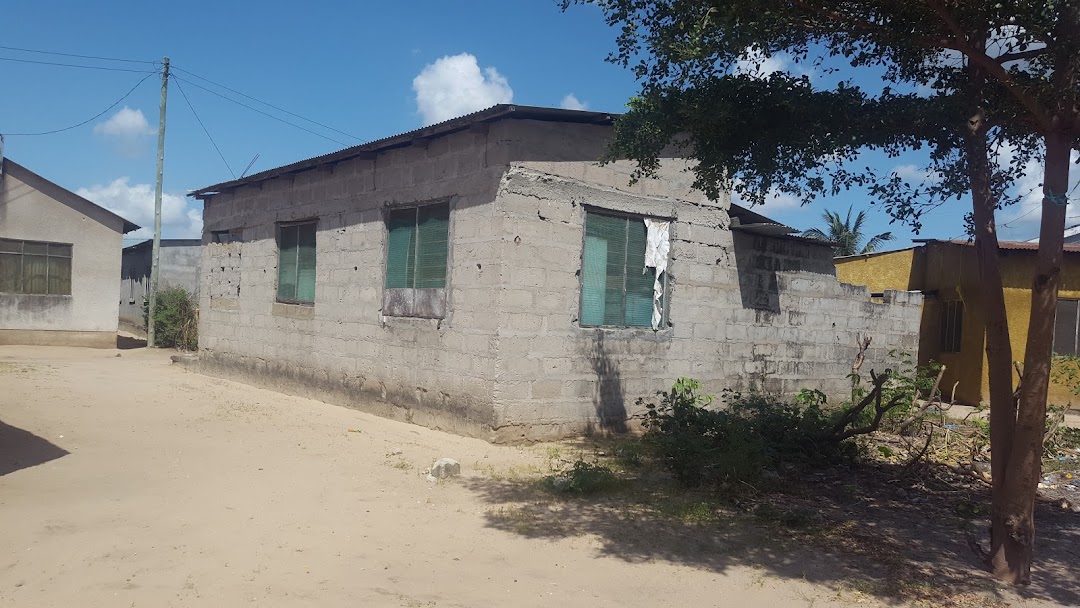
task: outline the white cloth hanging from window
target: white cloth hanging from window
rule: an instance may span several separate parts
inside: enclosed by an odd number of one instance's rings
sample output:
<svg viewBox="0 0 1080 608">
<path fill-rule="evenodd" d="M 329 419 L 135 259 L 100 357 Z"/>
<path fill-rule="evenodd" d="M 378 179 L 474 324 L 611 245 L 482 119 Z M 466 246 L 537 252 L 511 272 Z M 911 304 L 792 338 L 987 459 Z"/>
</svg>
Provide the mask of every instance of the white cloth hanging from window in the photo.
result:
<svg viewBox="0 0 1080 608">
<path fill-rule="evenodd" d="M 652 317 L 652 327 L 655 331 L 660 328 L 663 316 L 662 304 L 664 293 L 662 274 L 666 272 L 670 246 L 669 241 L 670 221 L 643 218 L 647 229 L 647 241 L 644 264 L 645 268 L 655 268 L 655 274 Z"/>
</svg>

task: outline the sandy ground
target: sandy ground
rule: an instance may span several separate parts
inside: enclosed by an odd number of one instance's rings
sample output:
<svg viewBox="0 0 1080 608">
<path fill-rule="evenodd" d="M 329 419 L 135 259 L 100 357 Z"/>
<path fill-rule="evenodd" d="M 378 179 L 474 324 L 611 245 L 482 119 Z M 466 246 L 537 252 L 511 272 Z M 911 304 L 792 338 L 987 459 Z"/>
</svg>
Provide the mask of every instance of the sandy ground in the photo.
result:
<svg viewBox="0 0 1080 608">
<path fill-rule="evenodd" d="M 559 539 L 534 538 L 490 526 L 491 511 L 500 507 L 480 487 L 492 472 L 543 463 L 541 449 L 495 446 L 334 406 L 198 375 L 169 364 L 168 353 L 0 346 L 0 606 L 602 606 L 843 606 L 854 600 L 833 585 L 814 583 L 813 561 L 795 556 L 776 556 L 785 566 L 767 570 L 717 559 L 694 561 L 620 554 L 588 534 Z M 424 479 L 424 469 L 442 455 L 461 460 L 464 477 L 435 484 Z"/>
</svg>

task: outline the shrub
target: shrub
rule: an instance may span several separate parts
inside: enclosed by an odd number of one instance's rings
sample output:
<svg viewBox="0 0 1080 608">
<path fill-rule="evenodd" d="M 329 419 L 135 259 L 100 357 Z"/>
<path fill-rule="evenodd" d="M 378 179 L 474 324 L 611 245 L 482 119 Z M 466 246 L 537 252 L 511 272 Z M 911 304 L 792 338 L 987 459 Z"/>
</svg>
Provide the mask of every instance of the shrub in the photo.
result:
<svg viewBox="0 0 1080 608">
<path fill-rule="evenodd" d="M 606 466 L 595 463 L 590 463 L 579 459 L 563 470 L 548 476 L 544 478 L 544 484 L 550 490 L 556 493 L 568 494 L 589 495 L 612 489 L 618 485 L 619 481 L 611 469 Z"/>
<path fill-rule="evenodd" d="M 816 402 L 805 406 L 789 403 L 777 397 L 758 393 L 747 394 L 729 393 L 727 399 L 731 411 L 748 422 L 749 430 L 760 438 L 766 452 L 767 463 L 774 466 L 786 463 L 797 463 L 809 461 L 830 462 L 854 458 L 857 454 L 855 442 L 834 440 L 829 437 L 841 410 L 825 411 Z"/>
<path fill-rule="evenodd" d="M 843 434 L 853 423 L 858 424 L 858 417 L 844 418 L 851 408 L 824 410 L 825 395 L 818 391 L 802 391 L 794 404 L 777 397 L 756 392 L 744 394 L 729 391 L 724 394 L 725 408 L 715 408 L 713 397 L 699 394 L 701 385 L 692 379 L 680 378 L 670 391 L 659 392 L 659 403 L 638 402 L 645 410 L 643 425 L 646 429 L 645 438 L 663 465 L 681 484 L 691 487 L 724 481 L 753 481 L 766 469 L 791 464 L 818 464 L 850 461 L 858 456 L 858 446 L 850 437 L 873 430 L 856 426 L 849 434 Z M 879 391 L 885 377 L 873 389 Z"/>
<path fill-rule="evenodd" d="M 192 295 L 183 288 L 169 287 L 158 291 L 154 319 L 155 342 L 157 346 L 170 347 L 182 350 L 194 350 L 198 349 L 197 307 Z M 144 306 L 144 320 L 148 317 L 148 302 Z"/>
<path fill-rule="evenodd" d="M 660 404 L 645 403 L 646 413 L 642 424 L 647 430 L 646 439 L 655 449 L 664 466 L 685 486 L 694 487 L 706 482 L 729 480 L 751 480 L 761 473 L 764 463 L 765 449 L 759 437 L 753 433 L 747 421 L 730 412 L 708 409 L 713 401 L 711 397 L 697 394 L 701 384 L 692 379 L 680 378 L 669 392 L 659 392 Z"/>
</svg>

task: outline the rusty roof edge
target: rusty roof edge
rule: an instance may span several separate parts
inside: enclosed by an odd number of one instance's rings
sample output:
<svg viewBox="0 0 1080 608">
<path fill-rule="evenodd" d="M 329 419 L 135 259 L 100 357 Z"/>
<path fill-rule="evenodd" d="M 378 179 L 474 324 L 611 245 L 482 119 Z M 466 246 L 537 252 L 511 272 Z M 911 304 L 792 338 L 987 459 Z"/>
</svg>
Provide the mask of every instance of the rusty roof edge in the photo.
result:
<svg viewBox="0 0 1080 608">
<path fill-rule="evenodd" d="M 523 119 L 533 118 L 543 120 L 599 124 L 609 124 L 615 115 L 610 113 L 510 104 L 499 104 L 485 109 L 421 128 L 270 169 L 248 176 L 190 191 L 187 196 L 200 199 L 245 185 L 263 181 L 287 174 L 306 170 L 325 164 L 339 162 L 367 154 L 405 145 L 417 140 L 428 139 L 460 131 L 478 123 L 491 122 L 512 116 Z"/>
<path fill-rule="evenodd" d="M 861 258 L 867 258 L 912 250 L 917 248 L 917 246 L 911 246 L 909 247 L 885 250 L 880 250 L 862 253 L 843 256 L 835 256 L 835 260 L 843 261 Z M 919 239 L 911 239 L 915 242 L 919 242 Z"/>
<path fill-rule="evenodd" d="M 1038 251 L 1038 242 L 1021 241 L 999 241 L 998 245 L 1000 250 L 1015 251 Z M 963 246 L 974 246 L 974 240 L 952 239 L 940 239 L 927 238 L 923 239 L 912 239 L 913 242 L 926 243 L 939 243 Z M 1065 244 L 1062 250 L 1066 253 L 1080 253 L 1080 244 Z"/>
</svg>

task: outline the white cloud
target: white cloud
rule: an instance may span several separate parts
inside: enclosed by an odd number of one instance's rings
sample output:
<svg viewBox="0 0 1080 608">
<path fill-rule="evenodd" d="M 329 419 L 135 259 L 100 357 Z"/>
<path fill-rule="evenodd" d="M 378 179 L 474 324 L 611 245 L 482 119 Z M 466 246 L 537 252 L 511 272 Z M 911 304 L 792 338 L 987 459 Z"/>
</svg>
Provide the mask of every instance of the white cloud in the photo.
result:
<svg viewBox="0 0 1080 608">
<path fill-rule="evenodd" d="M 156 129 L 152 129 L 142 111 L 125 106 L 104 122 L 95 125 L 94 132 L 105 137 L 113 143 L 117 152 L 121 155 L 128 158 L 139 158 L 145 155 L 148 149 L 147 145 L 151 137 L 156 134 Z"/>
<path fill-rule="evenodd" d="M 130 184 L 128 177 L 121 177 L 107 184 L 77 189 L 77 194 L 141 226 L 140 230 L 130 234 L 126 237 L 147 238 L 153 237 L 154 209 L 154 187 L 150 184 Z M 177 194 L 163 193 L 162 202 L 162 234 L 164 238 L 200 238 L 202 233 L 202 214 L 196 203 L 188 203 L 184 196 Z"/>
<path fill-rule="evenodd" d="M 773 217 L 769 214 L 781 213 L 798 210 L 802 208 L 801 200 L 794 195 L 782 192 L 774 188 L 768 194 L 763 204 L 753 206 L 747 201 L 737 192 L 732 191 L 732 202 L 747 208 L 778 221 L 784 221 Z"/>
<path fill-rule="evenodd" d="M 998 213 L 998 221 L 1003 237 L 1012 240 L 1025 240 L 1038 237 L 1042 200 L 1044 196 L 1042 186 L 1044 174 L 1044 165 L 1033 158 L 1026 163 L 1022 174 L 1013 187 L 1013 192 L 1021 198 L 1018 203 Z M 1080 190 L 1080 171 L 1073 169 L 1070 173 L 1070 184 L 1067 193 L 1071 193 L 1067 212 L 1066 227 L 1077 224 L 1080 219 L 1080 199 L 1077 195 Z M 1011 161 L 1015 153 L 1010 146 L 1003 146 L 997 157 L 998 164 L 1005 164 Z M 1073 150 L 1070 159 L 1074 168 L 1080 159 L 1080 154 Z"/>
<path fill-rule="evenodd" d="M 512 102 L 513 92 L 506 78 L 493 67 L 480 68 L 475 56 L 468 53 L 452 56 L 445 56 L 426 66 L 414 80 L 413 84 L 418 110 L 426 126 L 499 104 Z"/>
<path fill-rule="evenodd" d="M 748 47 L 737 61 L 734 69 L 734 73 L 761 78 L 766 77 L 776 72 L 788 70 L 791 63 L 785 54 L 781 53 L 776 55 L 767 56 L 759 49 Z"/>
<path fill-rule="evenodd" d="M 155 134 L 154 130 L 150 128 L 148 121 L 142 111 L 124 106 L 106 121 L 95 125 L 94 132 L 102 135 L 126 138 L 135 138 Z"/>
<path fill-rule="evenodd" d="M 919 183 L 928 182 L 932 183 L 940 181 L 942 176 L 939 173 L 921 168 L 914 164 L 899 165 L 893 168 L 892 173 L 911 183 Z"/>
<path fill-rule="evenodd" d="M 559 107 L 564 109 L 573 110 L 588 110 L 588 104 L 579 100 L 573 93 L 568 93 L 562 100 Z"/>
</svg>

